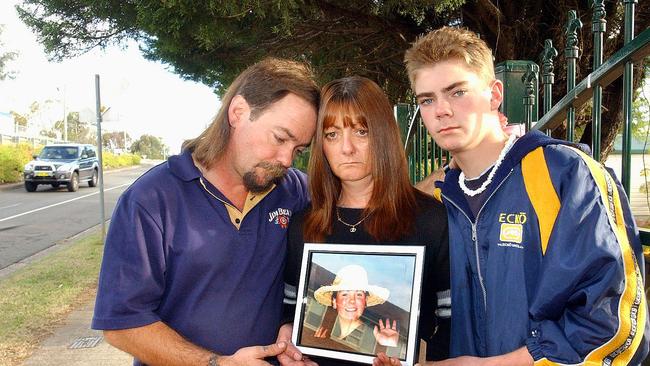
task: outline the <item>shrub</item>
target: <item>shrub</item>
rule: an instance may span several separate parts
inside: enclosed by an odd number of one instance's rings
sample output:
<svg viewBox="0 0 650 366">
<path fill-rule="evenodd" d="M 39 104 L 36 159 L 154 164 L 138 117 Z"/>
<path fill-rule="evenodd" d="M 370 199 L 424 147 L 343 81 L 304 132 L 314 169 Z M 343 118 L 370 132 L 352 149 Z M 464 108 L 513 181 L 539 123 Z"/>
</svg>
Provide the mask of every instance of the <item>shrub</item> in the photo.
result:
<svg viewBox="0 0 650 366">
<path fill-rule="evenodd" d="M 24 144 L 20 144 L 16 145 L 0 145 L 0 183 L 12 183 L 22 181 L 23 168 L 25 164 L 32 160 L 32 154 L 34 153 L 34 149 L 30 145 Z"/>
<path fill-rule="evenodd" d="M 116 155 L 106 151 L 102 152 L 103 162 L 103 167 L 106 169 L 117 168 L 129 166 L 136 165 L 140 164 L 141 157 L 137 155 L 129 154 Z"/>
</svg>

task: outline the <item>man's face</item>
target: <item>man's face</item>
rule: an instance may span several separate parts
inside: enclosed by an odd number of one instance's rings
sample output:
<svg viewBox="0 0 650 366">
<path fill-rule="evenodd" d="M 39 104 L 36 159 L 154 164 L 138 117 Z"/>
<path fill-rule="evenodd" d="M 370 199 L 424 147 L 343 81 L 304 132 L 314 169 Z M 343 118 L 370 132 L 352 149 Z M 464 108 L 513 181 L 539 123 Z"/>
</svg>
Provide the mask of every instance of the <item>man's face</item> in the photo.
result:
<svg viewBox="0 0 650 366">
<path fill-rule="evenodd" d="M 323 150 L 332 171 L 341 181 L 346 182 L 361 181 L 372 182 L 371 167 L 368 129 L 358 125 L 348 127 L 344 127 L 343 123 L 339 117 L 334 124 L 323 131 Z"/>
<path fill-rule="evenodd" d="M 294 158 L 308 146 L 315 131 L 316 119 L 316 109 L 305 100 L 293 94 L 288 95 L 274 103 L 261 113 L 252 121 L 250 117 L 250 110 L 247 106 L 241 110 L 237 110 L 237 115 L 231 118 L 232 131 L 231 144 L 233 153 L 234 169 L 242 178 L 245 186 L 251 193 L 259 193 L 267 190 L 271 185 L 284 177 Z"/>
<path fill-rule="evenodd" d="M 462 60 L 451 59 L 418 70 L 414 81 L 416 97 L 425 126 L 438 145 L 452 153 L 456 153 L 470 150 L 479 145 L 494 127 L 492 121 L 501 100 L 500 87 L 495 80 L 489 83 L 481 79 L 479 75 L 468 68 Z"/>
<path fill-rule="evenodd" d="M 338 291 L 336 294 L 335 300 L 332 307 L 337 310 L 338 316 L 344 319 L 352 321 L 359 319 L 363 313 L 366 307 L 366 291 L 358 291 L 353 290 L 349 291 Z"/>
</svg>

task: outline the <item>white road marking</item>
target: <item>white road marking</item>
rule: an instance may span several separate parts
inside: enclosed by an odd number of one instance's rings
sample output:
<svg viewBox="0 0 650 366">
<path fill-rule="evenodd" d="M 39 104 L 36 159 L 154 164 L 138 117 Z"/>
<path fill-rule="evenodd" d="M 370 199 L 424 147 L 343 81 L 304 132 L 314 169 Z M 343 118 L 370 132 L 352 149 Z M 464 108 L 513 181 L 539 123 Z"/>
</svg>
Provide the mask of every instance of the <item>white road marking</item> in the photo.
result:
<svg viewBox="0 0 650 366">
<path fill-rule="evenodd" d="M 12 219 L 43 210 L 71 202 L 91 196 L 99 194 L 99 191 L 92 193 L 61 202 L 53 204 L 32 210 L 22 213 L 8 217 L 0 219 L 0 222 L 6 221 Z M 104 190 L 105 192 L 109 191 L 126 186 L 130 185 L 132 183 L 127 183 L 109 188 Z"/>
<path fill-rule="evenodd" d="M 11 208 L 11 207 L 15 207 L 20 205 L 20 203 L 11 205 L 8 206 L 0 207 L 0 209 Z"/>
</svg>

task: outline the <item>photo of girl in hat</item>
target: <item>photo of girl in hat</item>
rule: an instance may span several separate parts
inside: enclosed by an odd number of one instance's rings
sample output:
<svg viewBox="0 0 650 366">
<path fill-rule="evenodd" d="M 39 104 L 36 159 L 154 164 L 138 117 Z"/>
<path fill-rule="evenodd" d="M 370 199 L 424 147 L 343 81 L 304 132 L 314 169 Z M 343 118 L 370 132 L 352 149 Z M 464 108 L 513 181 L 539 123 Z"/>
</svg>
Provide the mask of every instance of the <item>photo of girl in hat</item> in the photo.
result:
<svg viewBox="0 0 650 366">
<path fill-rule="evenodd" d="M 303 324 L 300 344 L 325 349 L 370 355 L 374 355 L 379 351 L 399 357 L 405 353 L 409 316 L 410 292 L 404 290 L 412 280 L 413 259 L 399 258 L 374 255 L 346 255 L 327 253 L 314 254 L 309 277 L 306 313 Z"/>
<path fill-rule="evenodd" d="M 382 304 L 389 298 L 389 290 L 385 288 L 368 284 L 368 278 L 366 270 L 358 265 L 349 265 L 342 268 L 331 285 L 320 287 L 314 294 L 315 299 L 324 306 L 330 306 L 338 312 L 336 326 L 331 333 L 332 338 L 344 339 L 356 329 L 364 325 L 360 318 L 367 307 Z M 385 325 L 382 319 L 379 319 L 379 326 L 375 325 L 373 334 L 379 345 L 396 347 L 399 337 L 399 332 L 396 326 L 396 320 L 390 327 L 390 320 L 386 319 Z M 327 338 L 328 329 L 320 327 L 317 331 L 315 336 L 319 338 Z"/>
</svg>

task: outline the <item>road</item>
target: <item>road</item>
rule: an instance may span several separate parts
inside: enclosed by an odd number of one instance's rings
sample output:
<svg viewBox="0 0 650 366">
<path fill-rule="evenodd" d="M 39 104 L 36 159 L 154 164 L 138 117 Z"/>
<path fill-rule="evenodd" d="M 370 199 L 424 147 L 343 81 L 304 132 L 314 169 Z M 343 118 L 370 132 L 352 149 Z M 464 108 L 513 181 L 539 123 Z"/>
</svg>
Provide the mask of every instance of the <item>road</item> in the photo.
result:
<svg viewBox="0 0 650 366">
<path fill-rule="evenodd" d="M 78 192 L 68 192 L 64 186 L 54 190 L 50 185 L 39 185 L 38 190 L 32 193 L 26 192 L 22 186 L 0 190 L 0 270 L 8 266 L 43 250 L 62 240 L 82 232 L 100 223 L 99 187 L 91 188 L 85 183 L 81 183 Z M 136 167 L 104 172 L 105 217 L 109 220 L 120 195 L 132 182 L 154 165 L 153 163 L 146 163 Z"/>
</svg>

